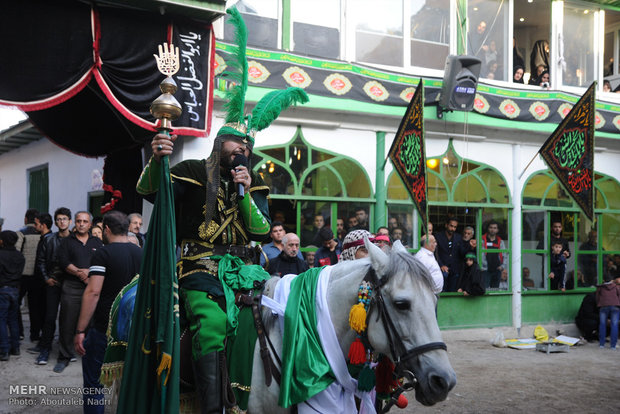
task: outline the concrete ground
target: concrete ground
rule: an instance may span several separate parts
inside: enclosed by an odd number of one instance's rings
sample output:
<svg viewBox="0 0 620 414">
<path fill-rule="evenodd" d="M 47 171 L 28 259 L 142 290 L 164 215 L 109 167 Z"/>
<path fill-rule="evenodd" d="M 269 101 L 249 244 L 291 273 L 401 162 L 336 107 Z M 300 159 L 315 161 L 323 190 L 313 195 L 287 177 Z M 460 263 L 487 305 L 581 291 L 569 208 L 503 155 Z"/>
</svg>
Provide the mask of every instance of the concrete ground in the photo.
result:
<svg viewBox="0 0 620 414">
<path fill-rule="evenodd" d="M 410 405 L 403 410 L 394 407 L 390 413 L 486 413 L 509 412 L 563 413 L 601 413 L 620 412 L 620 351 L 611 351 L 608 343 L 606 349 L 599 349 L 598 343 L 589 343 L 571 348 L 568 353 L 545 354 L 534 350 L 518 350 L 507 348 L 498 348 L 491 345 L 491 341 L 500 330 L 506 338 L 529 338 L 533 336 L 534 326 L 521 328 L 520 334 L 513 328 L 454 330 L 442 331 L 444 339 L 448 347 L 449 357 L 457 375 L 457 384 L 446 400 L 431 407 L 425 407 L 417 402 L 412 394 L 408 395 Z M 82 372 L 80 360 L 72 364 L 61 374 L 52 372 L 57 356 L 57 343 L 47 365 L 39 366 L 34 364 L 35 356 L 25 350 L 34 345 L 25 339 L 22 343 L 20 356 L 12 356 L 8 362 L 0 362 L 0 413 L 40 413 L 69 414 L 82 412 L 81 399 Z M 579 336 L 575 325 L 544 325 L 549 334 L 554 337 L 558 329 L 568 336 Z"/>
</svg>

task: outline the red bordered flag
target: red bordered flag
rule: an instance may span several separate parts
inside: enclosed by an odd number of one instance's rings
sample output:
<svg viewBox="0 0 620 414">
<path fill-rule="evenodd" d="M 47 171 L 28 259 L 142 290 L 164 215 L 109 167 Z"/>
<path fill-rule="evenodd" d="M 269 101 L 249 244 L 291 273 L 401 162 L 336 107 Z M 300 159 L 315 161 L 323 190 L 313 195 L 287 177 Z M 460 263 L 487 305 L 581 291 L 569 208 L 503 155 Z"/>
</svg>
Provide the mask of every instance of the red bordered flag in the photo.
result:
<svg viewBox="0 0 620 414">
<path fill-rule="evenodd" d="M 418 86 L 402 120 L 389 152 L 389 157 L 410 194 L 423 221 L 423 229 L 427 229 L 427 199 L 426 168 L 423 113 L 424 107 L 424 92 L 422 79 L 420 79 Z"/>
<path fill-rule="evenodd" d="M 593 222 L 594 216 L 594 143 L 595 121 L 595 93 L 596 83 L 595 81 L 568 114 L 553 133 L 543 145 L 539 151 L 546 163 L 589 219 Z"/>
</svg>

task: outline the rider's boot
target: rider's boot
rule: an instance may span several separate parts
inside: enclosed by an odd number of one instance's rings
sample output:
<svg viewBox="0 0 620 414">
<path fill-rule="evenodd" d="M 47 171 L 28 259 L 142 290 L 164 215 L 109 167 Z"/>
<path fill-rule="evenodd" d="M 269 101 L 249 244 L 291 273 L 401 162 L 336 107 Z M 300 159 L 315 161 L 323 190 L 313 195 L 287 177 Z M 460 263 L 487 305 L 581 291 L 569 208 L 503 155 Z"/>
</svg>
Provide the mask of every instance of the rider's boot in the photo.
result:
<svg viewBox="0 0 620 414">
<path fill-rule="evenodd" d="M 194 369 L 195 381 L 202 414 L 207 414 L 216 413 L 221 414 L 223 409 L 222 402 L 221 375 L 218 352 L 212 352 L 194 361 L 193 365 Z"/>
</svg>

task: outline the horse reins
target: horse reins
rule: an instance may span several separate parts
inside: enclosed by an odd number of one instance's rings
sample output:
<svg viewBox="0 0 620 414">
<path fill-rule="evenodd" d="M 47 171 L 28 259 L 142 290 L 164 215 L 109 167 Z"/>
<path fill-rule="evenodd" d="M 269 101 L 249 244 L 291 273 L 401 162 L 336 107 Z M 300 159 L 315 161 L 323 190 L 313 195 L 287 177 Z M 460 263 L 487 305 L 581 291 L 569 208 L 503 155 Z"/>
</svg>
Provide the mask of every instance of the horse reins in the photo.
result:
<svg viewBox="0 0 620 414">
<path fill-rule="evenodd" d="M 447 350 L 447 345 L 443 342 L 432 342 L 415 347 L 413 349 L 407 350 L 397 331 L 392 319 L 385 305 L 382 292 L 382 288 L 387 282 L 388 278 L 384 276 L 380 280 L 374 270 L 371 266 L 364 280 L 370 282 L 374 288 L 373 296 L 368 310 L 367 319 L 369 319 L 374 304 L 377 304 L 377 320 L 380 316 L 383 323 L 385 333 L 389 344 L 392 360 L 395 365 L 395 373 L 400 374 L 403 370 L 403 363 L 424 353 L 438 349 Z"/>
</svg>

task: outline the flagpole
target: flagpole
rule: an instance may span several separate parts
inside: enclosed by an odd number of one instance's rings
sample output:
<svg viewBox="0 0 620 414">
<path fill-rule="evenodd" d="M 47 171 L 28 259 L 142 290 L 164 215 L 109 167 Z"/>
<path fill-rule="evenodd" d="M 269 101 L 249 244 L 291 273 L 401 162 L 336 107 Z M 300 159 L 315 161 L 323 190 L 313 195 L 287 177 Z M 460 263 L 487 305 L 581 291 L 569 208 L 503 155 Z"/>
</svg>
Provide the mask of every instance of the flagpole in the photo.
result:
<svg viewBox="0 0 620 414">
<path fill-rule="evenodd" d="M 523 175 L 527 169 L 528 169 L 531 164 L 536 158 L 539 154 L 539 151 L 537 151 L 534 156 L 529 162 L 527 165 L 519 175 L 518 177 L 519 181 Z"/>
<path fill-rule="evenodd" d="M 389 158 L 389 152 L 388 154 L 385 158 L 381 168 L 382 170 L 385 169 L 386 164 Z"/>
</svg>

